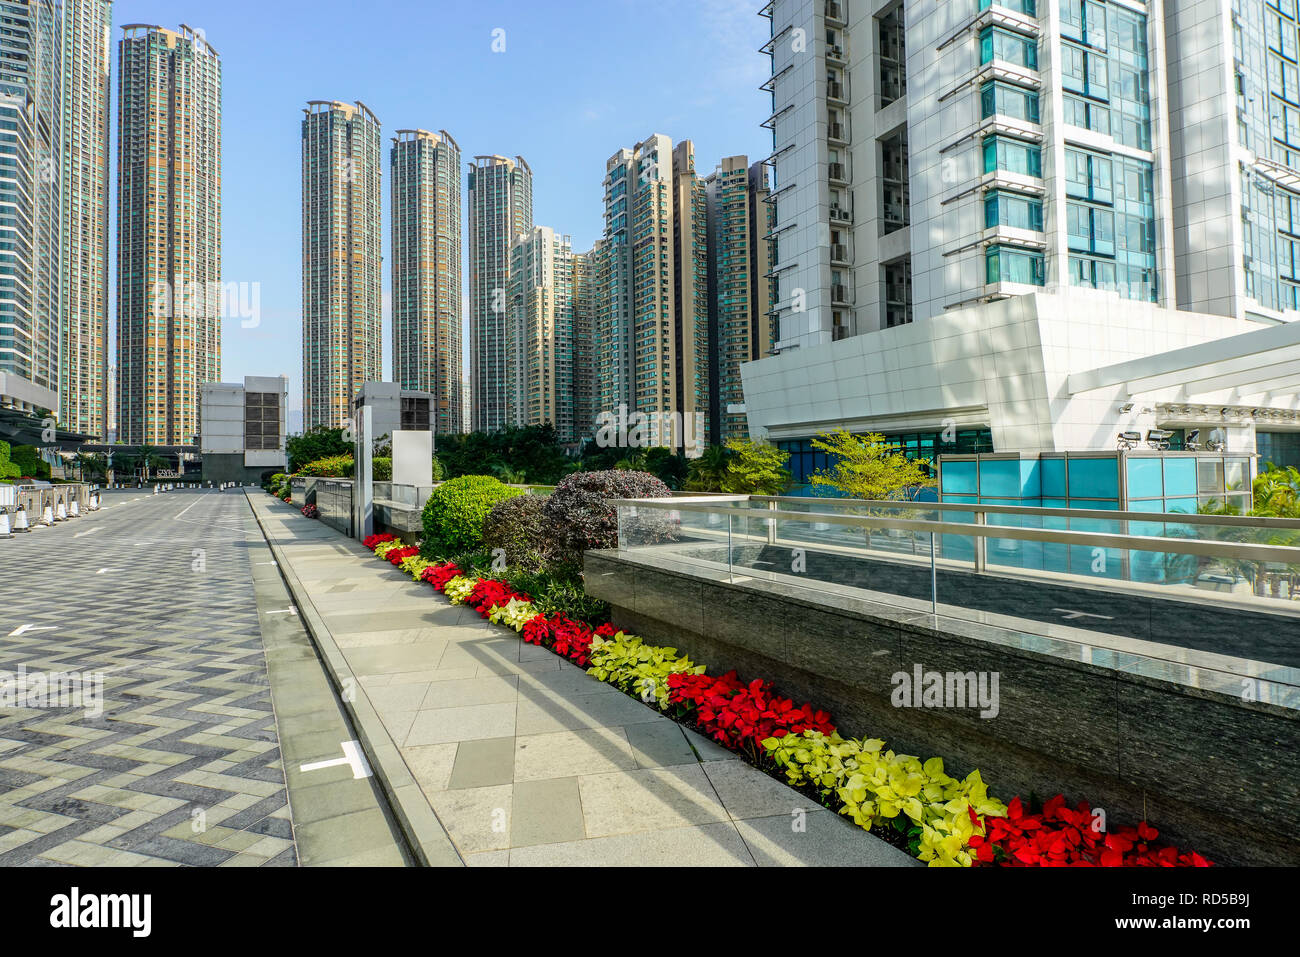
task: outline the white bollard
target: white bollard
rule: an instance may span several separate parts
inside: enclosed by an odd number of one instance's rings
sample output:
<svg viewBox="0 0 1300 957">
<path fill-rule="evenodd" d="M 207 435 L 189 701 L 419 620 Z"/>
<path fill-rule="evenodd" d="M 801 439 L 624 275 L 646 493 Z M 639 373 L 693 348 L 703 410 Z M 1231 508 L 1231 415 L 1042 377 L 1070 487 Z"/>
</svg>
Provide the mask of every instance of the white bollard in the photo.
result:
<svg viewBox="0 0 1300 957">
<path fill-rule="evenodd" d="M 4 509 L 0 509 L 0 539 L 4 539 L 12 537 L 12 533 L 10 525 L 10 519 L 8 511 Z"/>
<path fill-rule="evenodd" d="M 72 518 L 77 518 L 81 517 L 80 512 L 79 502 L 77 499 L 73 499 L 70 504 L 69 511 L 69 516 Z"/>
<path fill-rule="evenodd" d="M 159 487 L 155 484 L 153 494 L 155 495 L 159 494 Z"/>
<path fill-rule="evenodd" d="M 41 524 L 48 526 L 52 526 L 54 523 L 54 516 L 52 507 L 48 505 L 44 507 L 41 520 Z"/>
<path fill-rule="evenodd" d="M 57 506 L 57 510 L 55 514 L 55 521 L 64 521 L 68 520 L 68 515 L 66 506 L 63 502 L 59 502 Z"/>
<path fill-rule="evenodd" d="M 31 530 L 28 519 L 27 513 L 25 509 L 19 508 L 15 514 L 14 519 L 14 532 L 30 532 Z"/>
</svg>

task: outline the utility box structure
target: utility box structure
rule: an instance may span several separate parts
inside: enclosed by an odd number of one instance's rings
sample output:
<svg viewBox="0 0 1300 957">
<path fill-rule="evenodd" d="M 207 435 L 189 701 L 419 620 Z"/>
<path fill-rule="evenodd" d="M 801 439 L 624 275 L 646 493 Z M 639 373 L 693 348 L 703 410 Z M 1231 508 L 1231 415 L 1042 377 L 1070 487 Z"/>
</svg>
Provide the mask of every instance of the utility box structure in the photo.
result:
<svg viewBox="0 0 1300 957">
<path fill-rule="evenodd" d="M 285 443 L 285 416 L 287 401 L 287 377 L 246 376 L 243 383 L 208 383 L 201 386 L 199 451 L 203 459 L 203 479 L 218 483 L 229 481 L 260 483 L 266 473 L 287 470 Z"/>
</svg>

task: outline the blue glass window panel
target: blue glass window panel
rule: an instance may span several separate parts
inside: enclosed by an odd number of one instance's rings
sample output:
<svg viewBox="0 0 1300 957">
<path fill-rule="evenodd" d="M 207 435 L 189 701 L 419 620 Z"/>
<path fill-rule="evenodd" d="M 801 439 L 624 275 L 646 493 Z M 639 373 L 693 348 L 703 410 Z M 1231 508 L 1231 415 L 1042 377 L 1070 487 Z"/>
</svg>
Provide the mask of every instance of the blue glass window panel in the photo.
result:
<svg viewBox="0 0 1300 957">
<path fill-rule="evenodd" d="M 1165 486 L 1165 494 L 1171 496 L 1195 496 L 1197 492 L 1196 467 L 1194 458 L 1170 458 L 1164 460 Z"/>
<path fill-rule="evenodd" d="M 944 462 L 942 468 L 942 490 L 945 501 L 949 500 L 949 495 L 967 493 L 973 495 L 977 493 L 977 462 Z"/>
<path fill-rule="evenodd" d="M 1155 457 L 1143 457 L 1141 458 L 1128 458 L 1127 465 L 1128 497 L 1131 501 L 1135 499 L 1151 499 L 1164 497 L 1162 459 Z"/>
<path fill-rule="evenodd" d="M 982 499 L 995 498 L 1021 498 L 1020 460 L 1011 460 L 987 460 L 980 462 L 980 494 Z"/>
<path fill-rule="evenodd" d="M 1067 493 L 1066 484 L 1066 459 L 1047 458 L 1041 460 L 1041 489 L 1043 495 L 1064 499 Z M 1063 500 L 1061 505 L 1056 507 L 1065 507 Z"/>
<path fill-rule="evenodd" d="M 1098 459 L 1069 459 L 1069 492 L 1071 500 L 1083 498 L 1114 499 L 1117 503 L 1119 492 L 1117 458 L 1100 458 Z M 1099 505 L 1089 505 L 1088 507 L 1104 507 Z"/>
</svg>

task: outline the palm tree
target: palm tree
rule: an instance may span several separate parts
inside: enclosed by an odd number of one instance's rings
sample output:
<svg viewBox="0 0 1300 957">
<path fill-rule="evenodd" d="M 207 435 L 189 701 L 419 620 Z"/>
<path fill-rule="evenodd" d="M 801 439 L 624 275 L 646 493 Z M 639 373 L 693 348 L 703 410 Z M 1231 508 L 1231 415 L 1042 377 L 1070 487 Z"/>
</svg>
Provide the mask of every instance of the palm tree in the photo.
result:
<svg viewBox="0 0 1300 957">
<path fill-rule="evenodd" d="M 1300 470 L 1293 466 L 1280 468 L 1268 463 L 1252 484 L 1255 506 L 1252 513 L 1263 517 L 1300 517 Z"/>
<path fill-rule="evenodd" d="M 732 455 L 723 445 L 709 445 L 699 457 L 691 461 L 685 487 L 689 490 L 715 492 L 720 491 Z"/>
</svg>

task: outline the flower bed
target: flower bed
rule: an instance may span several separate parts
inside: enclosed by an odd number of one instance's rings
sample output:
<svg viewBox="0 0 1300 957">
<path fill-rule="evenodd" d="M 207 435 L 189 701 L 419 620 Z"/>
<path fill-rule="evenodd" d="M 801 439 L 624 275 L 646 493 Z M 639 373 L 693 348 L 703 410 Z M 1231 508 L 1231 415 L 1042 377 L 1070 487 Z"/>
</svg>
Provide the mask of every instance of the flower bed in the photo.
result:
<svg viewBox="0 0 1300 957">
<path fill-rule="evenodd" d="M 317 506 L 313 504 L 306 504 L 301 510 L 302 514 L 306 517 L 315 519 L 319 519 L 319 510 Z"/>
<path fill-rule="evenodd" d="M 417 557 L 419 550 L 382 535 L 366 538 L 366 547 L 441 591 L 453 604 L 469 604 L 484 618 L 513 628 L 525 642 L 544 647 L 586 669 L 589 673 L 698 730 L 865 828 L 874 830 L 931 866 L 1211 866 L 1198 853 L 1155 844 L 1158 832 L 1146 822 L 1109 831 L 1085 801 L 1072 810 L 1060 794 L 1048 801 L 1038 814 L 1027 814 L 1019 796 L 1004 804 L 991 795 L 978 769 L 960 780 L 947 775 L 941 757 L 925 760 L 886 749 L 883 739 L 842 739 L 826 711 L 780 696 L 761 678 L 745 682 L 733 671 L 717 677 L 672 648 L 650 645 L 605 623 L 597 627 L 557 615 L 547 617 L 533 608 L 529 596 L 498 580 L 468 576 L 453 563 L 429 563 Z"/>
</svg>

